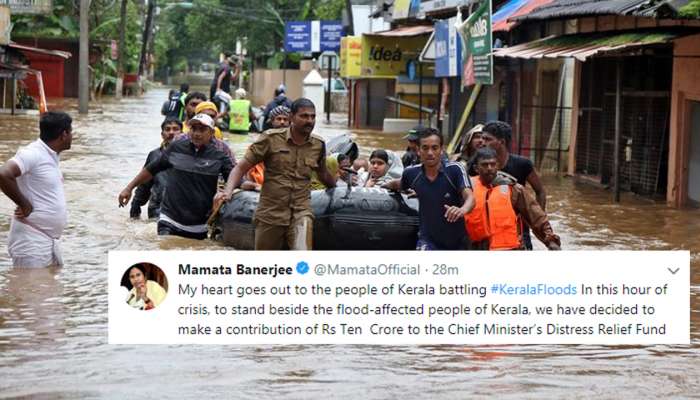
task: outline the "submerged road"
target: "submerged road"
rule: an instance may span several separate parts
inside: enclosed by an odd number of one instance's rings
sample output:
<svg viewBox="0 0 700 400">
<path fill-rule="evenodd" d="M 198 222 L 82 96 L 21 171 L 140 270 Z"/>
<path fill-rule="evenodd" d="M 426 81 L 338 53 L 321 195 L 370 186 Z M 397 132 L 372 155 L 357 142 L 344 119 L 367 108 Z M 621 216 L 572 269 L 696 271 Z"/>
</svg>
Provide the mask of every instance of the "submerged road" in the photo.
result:
<svg viewBox="0 0 700 400">
<path fill-rule="evenodd" d="M 159 144 L 160 106 L 168 91 L 159 88 L 142 97 L 98 102 L 89 116 L 77 116 L 75 102 L 59 103 L 75 117 L 73 148 L 62 156 L 61 165 L 64 175 L 70 222 L 62 239 L 66 266 L 59 270 L 13 270 L 5 247 L 13 205 L 4 195 L 0 200 L 0 398 L 16 396 L 75 399 L 80 398 L 178 397 L 182 394 L 250 398 L 278 396 L 297 398 L 345 397 L 362 398 L 461 398 L 478 396 L 519 397 L 690 397 L 700 393 L 700 211 L 672 209 L 627 195 L 620 206 L 609 203 L 609 193 L 564 179 L 547 177 L 548 209 L 555 231 L 563 237 L 563 249 L 686 249 L 691 251 L 691 346 L 436 346 L 402 347 L 356 346 L 121 346 L 107 345 L 107 252 L 111 250 L 225 249 L 217 242 L 157 237 L 154 221 L 129 221 L 127 208 L 117 208 L 117 194 L 142 166 L 148 151 Z M 4 163 L 22 146 L 38 138 L 38 117 L 0 117 L 0 157 Z M 368 132 L 353 132 L 365 156 L 378 147 L 402 151 L 400 136 Z M 339 120 L 329 126 L 319 123 L 317 131 L 328 138 L 347 131 Z M 239 157 L 248 143 L 247 136 L 229 136 L 230 143 Z"/>
</svg>

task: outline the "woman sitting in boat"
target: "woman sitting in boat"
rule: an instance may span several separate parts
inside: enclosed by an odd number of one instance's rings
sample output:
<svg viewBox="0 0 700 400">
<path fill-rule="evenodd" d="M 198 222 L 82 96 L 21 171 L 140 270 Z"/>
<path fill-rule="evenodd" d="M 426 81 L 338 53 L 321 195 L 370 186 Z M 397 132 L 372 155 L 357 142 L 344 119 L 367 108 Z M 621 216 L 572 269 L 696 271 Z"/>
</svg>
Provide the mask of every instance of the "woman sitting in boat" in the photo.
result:
<svg viewBox="0 0 700 400">
<path fill-rule="evenodd" d="M 370 154 L 369 161 L 369 171 L 363 185 L 365 187 L 378 187 L 396 178 L 396 174 L 400 175 L 403 170 L 403 166 L 400 159 L 392 152 L 381 149 L 377 149 Z"/>
<path fill-rule="evenodd" d="M 336 181 L 339 179 L 339 158 L 341 155 L 337 153 L 326 156 L 326 167 L 328 171 L 331 175 L 335 177 Z M 326 186 L 320 181 L 316 173 L 312 171 L 311 186 L 311 190 L 325 190 Z"/>
</svg>

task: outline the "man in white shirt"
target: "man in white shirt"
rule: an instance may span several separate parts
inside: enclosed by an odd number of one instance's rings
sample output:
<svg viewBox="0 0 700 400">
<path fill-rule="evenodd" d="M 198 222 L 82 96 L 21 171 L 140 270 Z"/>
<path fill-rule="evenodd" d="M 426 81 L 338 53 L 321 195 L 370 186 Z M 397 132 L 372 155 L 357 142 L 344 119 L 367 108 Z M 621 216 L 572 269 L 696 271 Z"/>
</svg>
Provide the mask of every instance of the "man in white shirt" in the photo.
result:
<svg viewBox="0 0 700 400">
<path fill-rule="evenodd" d="M 40 138 L 17 151 L 16 155 L 0 167 L 0 188 L 17 206 L 12 219 L 8 241 L 8 251 L 15 267 L 38 267 L 59 266 L 63 265 L 58 242 L 67 221 L 67 213 L 62 174 L 59 168 L 59 152 L 70 149 L 72 140 L 72 118 L 64 112 L 46 112 L 40 117 Z"/>
</svg>

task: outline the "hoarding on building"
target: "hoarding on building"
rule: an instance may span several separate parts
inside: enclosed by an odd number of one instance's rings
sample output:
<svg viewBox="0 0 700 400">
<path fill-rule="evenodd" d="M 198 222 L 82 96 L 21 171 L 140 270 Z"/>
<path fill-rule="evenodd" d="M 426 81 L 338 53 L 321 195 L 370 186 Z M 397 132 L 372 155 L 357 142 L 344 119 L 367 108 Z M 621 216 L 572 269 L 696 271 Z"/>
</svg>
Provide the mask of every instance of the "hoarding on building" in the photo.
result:
<svg viewBox="0 0 700 400">
<path fill-rule="evenodd" d="M 12 24 L 11 23 L 11 12 L 8 6 L 0 6 L 0 45 L 5 45 L 9 44 L 11 35 Z"/>
<path fill-rule="evenodd" d="M 469 1 L 467 0 L 430 0 L 421 2 L 419 6 L 418 16 L 420 17 L 432 13 L 441 12 L 447 10 L 451 11 L 458 7 L 468 5 Z"/>
<path fill-rule="evenodd" d="M 395 0 L 393 6 L 393 11 L 392 18 L 395 20 L 400 19 L 404 19 L 408 18 L 410 10 L 411 4 L 411 0 Z"/>
<path fill-rule="evenodd" d="M 381 77 L 396 77 L 400 75 L 406 75 L 407 64 L 411 60 L 417 60 L 428 38 L 426 35 L 406 37 L 386 36 L 363 35 L 362 40 L 362 76 Z"/>
<path fill-rule="evenodd" d="M 491 0 L 485 0 L 479 6 L 460 27 L 459 32 L 463 37 L 465 44 L 463 60 L 463 86 L 469 86 L 479 83 L 487 85 L 493 84 L 493 61 L 491 53 L 492 51 Z"/>
<path fill-rule="evenodd" d="M 0 0 L 0 6 L 7 6 L 13 15 L 32 14 L 47 14 L 51 13 L 53 8 L 51 0 Z"/>
<path fill-rule="evenodd" d="M 434 41 L 435 47 L 435 77 L 455 77 L 460 75 L 462 63 L 462 47 L 461 40 L 458 36 L 456 26 L 457 18 L 455 17 L 447 20 L 437 21 L 435 25 Z"/>
<path fill-rule="evenodd" d="M 341 65 L 340 66 L 340 73 L 341 77 L 348 78 L 357 77 L 361 76 L 362 54 L 362 38 L 353 36 L 354 37 L 344 37 L 341 39 L 340 56 Z"/>
</svg>

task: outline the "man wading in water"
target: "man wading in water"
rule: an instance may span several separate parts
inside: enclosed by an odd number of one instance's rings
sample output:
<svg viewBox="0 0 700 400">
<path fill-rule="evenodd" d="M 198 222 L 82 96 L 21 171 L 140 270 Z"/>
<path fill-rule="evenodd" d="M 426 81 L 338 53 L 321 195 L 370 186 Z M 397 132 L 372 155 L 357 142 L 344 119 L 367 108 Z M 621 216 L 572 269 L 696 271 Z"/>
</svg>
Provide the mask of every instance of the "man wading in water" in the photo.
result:
<svg viewBox="0 0 700 400">
<path fill-rule="evenodd" d="M 327 171 L 325 157 L 326 153 L 324 139 L 312 133 L 315 125 L 315 105 L 304 97 L 293 102 L 291 109 L 291 124 L 290 128 L 272 129 L 261 135 L 258 140 L 249 147 L 243 160 L 237 164 L 228 179 L 224 192 L 218 193 L 214 199 L 214 209 L 223 201 L 229 201 L 234 190 L 241 182 L 242 178 L 249 169 L 260 162 L 264 162 L 265 170 L 265 177 L 261 192 L 259 204 L 255 214 L 255 250 L 281 250 L 286 246 L 292 250 L 310 250 L 312 246 L 312 220 L 313 216 L 310 204 L 310 190 L 311 172 L 316 171 L 321 182 L 328 187 L 335 187 L 335 178 Z"/>
<path fill-rule="evenodd" d="M 0 188 L 17 206 L 12 219 L 8 241 L 8 249 L 14 267 L 35 267 L 62 266 L 62 261 L 58 240 L 67 222 L 67 210 L 63 184 L 63 177 L 59 167 L 59 153 L 72 147 L 72 120 L 68 114 L 61 112 L 46 112 L 40 117 L 40 138 L 19 150 L 16 155 L 5 163 L 0 169 Z"/>
<path fill-rule="evenodd" d="M 228 176 L 233 168 L 231 158 L 224 152 L 218 149 L 212 140 L 214 129 L 214 120 L 206 114 L 198 114 L 188 121 L 190 128 L 189 138 L 173 141 L 162 153 L 160 157 L 147 165 L 126 187 L 119 195 L 118 199 L 120 208 L 127 204 L 135 187 L 148 181 L 155 175 L 163 171 L 169 170 L 157 227 L 159 235 L 174 235 L 196 239 L 206 239 L 208 228 L 206 221 L 212 207 L 212 199 L 216 193 L 219 175 Z"/>
<path fill-rule="evenodd" d="M 531 227 L 537 238 L 551 250 L 560 250 L 561 243 L 559 238 L 553 231 L 546 215 L 536 201 L 533 195 L 521 185 L 517 183 L 514 177 L 497 170 L 497 153 L 489 147 L 478 149 L 473 159 L 479 176 L 473 180 L 474 186 L 475 208 L 465 218 L 466 226 L 473 248 L 487 250 L 513 250 L 524 249 L 521 237 L 521 221 L 526 222 Z"/>
<path fill-rule="evenodd" d="M 461 164 L 450 162 L 443 162 L 442 158 L 443 150 L 443 137 L 436 129 L 428 128 L 419 136 L 419 156 L 422 163 L 404 169 L 401 179 L 393 180 L 382 186 L 395 191 L 413 189 L 419 200 L 419 215 L 420 225 L 416 250 L 465 250 L 468 244 L 463 216 L 473 209 L 475 204 L 470 183 Z"/>
<path fill-rule="evenodd" d="M 160 212 L 160 207 L 167 180 L 167 172 L 155 175 L 151 180 L 137 187 L 131 206 L 130 217 L 132 218 L 139 219 L 141 214 L 141 206 L 148 204 L 148 218 L 157 218 Z M 176 136 L 182 132 L 182 123 L 178 118 L 167 117 L 161 125 L 161 134 L 162 142 L 159 147 L 148 153 L 144 167 L 156 160 L 159 159 L 163 152 Z"/>
<path fill-rule="evenodd" d="M 495 150 L 498 157 L 498 169 L 514 177 L 520 185 L 526 186 L 526 182 L 530 184 L 535 193 L 537 201 L 543 211 L 546 211 L 546 192 L 538 174 L 535 169 L 533 163 L 528 159 L 524 157 L 510 153 L 510 149 L 512 136 L 512 129 L 510 125 L 501 121 L 490 121 L 485 124 L 482 131 L 482 136 L 483 144 Z M 524 224 L 523 233 L 523 244 L 527 250 L 533 250 L 529 227 Z"/>
</svg>

